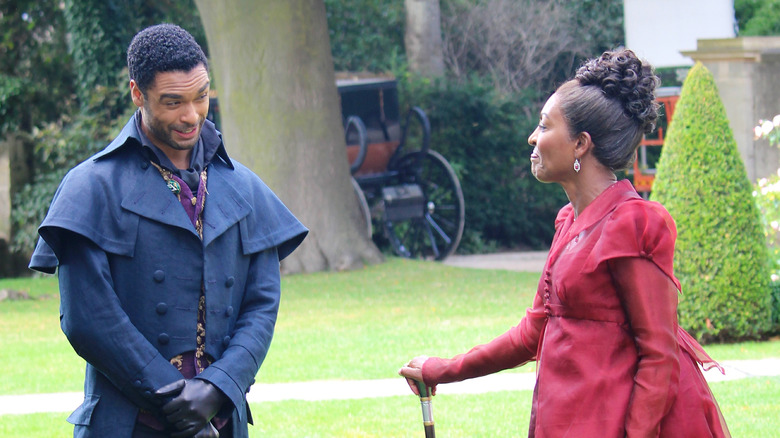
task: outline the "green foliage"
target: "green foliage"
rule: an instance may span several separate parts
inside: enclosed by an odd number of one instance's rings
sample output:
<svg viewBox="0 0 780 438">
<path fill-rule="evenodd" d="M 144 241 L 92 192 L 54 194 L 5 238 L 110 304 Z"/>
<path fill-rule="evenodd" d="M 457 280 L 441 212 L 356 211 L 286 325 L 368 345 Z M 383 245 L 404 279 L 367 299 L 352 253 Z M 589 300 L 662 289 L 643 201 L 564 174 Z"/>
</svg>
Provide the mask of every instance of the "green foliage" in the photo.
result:
<svg viewBox="0 0 780 438">
<path fill-rule="evenodd" d="M 772 323 L 774 332 L 780 332 L 780 177 L 774 175 L 769 178 L 763 178 L 757 182 L 753 193 L 761 216 L 764 233 L 768 247 L 768 264 L 770 268 L 772 282 L 770 286 Z"/>
<path fill-rule="evenodd" d="M 381 72 L 390 70 L 405 60 L 404 47 L 405 13 L 404 2 L 396 0 L 325 0 L 332 55 L 335 71 L 360 71 Z"/>
<path fill-rule="evenodd" d="M 132 30 L 122 25 L 110 27 L 106 25 L 110 22 L 117 23 L 123 23 L 121 9 L 117 8 L 115 2 L 107 2 L 100 0 L 67 0 L 65 14 L 67 26 L 71 33 L 71 49 L 77 75 L 78 93 L 82 101 L 87 100 L 90 93 L 95 86 L 109 84 L 109 79 L 116 72 L 121 70 L 125 62 L 122 56 L 122 47 L 126 47 L 129 42 L 128 35 Z"/>
<path fill-rule="evenodd" d="M 780 334 L 780 168 L 778 172 L 766 178 L 759 179 L 754 186 L 754 196 L 761 215 L 764 232 L 769 250 L 769 264 L 771 271 L 772 285 L 771 283 L 772 320 L 775 332 Z M 772 120 L 760 120 L 754 131 L 756 139 L 762 138 L 768 140 L 774 147 L 780 147 L 780 115 L 775 115 Z"/>
<path fill-rule="evenodd" d="M 0 136 L 11 128 L 18 126 L 21 120 L 25 118 L 24 111 L 25 105 L 23 104 L 26 96 L 25 89 L 26 81 L 16 77 L 0 74 Z"/>
<path fill-rule="evenodd" d="M 625 40 L 623 0 L 580 0 L 575 2 L 567 2 L 566 6 L 575 12 L 576 25 L 581 29 L 590 30 L 581 33 L 581 37 L 586 41 L 593 51 L 593 57 L 604 51 L 613 49 L 623 44 Z"/>
<path fill-rule="evenodd" d="M 663 203 L 676 220 L 678 233 L 675 255 L 675 272 L 683 286 L 679 310 L 680 323 L 696 337 L 704 340 L 758 338 L 766 334 L 771 328 L 770 314 L 768 256 L 759 216 L 752 194 L 752 187 L 748 179 L 713 78 L 702 64 L 697 63 L 691 70 L 682 88 L 674 119 L 669 129 L 658 165 L 652 199 Z"/>
<path fill-rule="evenodd" d="M 124 89 L 117 83 L 126 83 L 126 69 L 115 76 L 114 85 L 110 87 L 96 87 L 86 105 L 72 119 L 68 117 L 34 130 L 32 135 L 35 146 L 35 161 L 38 165 L 34 179 L 31 183 L 27 184 L 14 197 L 14 207 L 11 214 L 11 221 L 16 232 L 10 249 L 23 253 L 31 252 L 37 240 L 37 228 L 45 216 L 53 195 L 66 172 L 74 166 L 105 147 L 119 132 L 134 108 Z M 118 116 L 114 114 L 116 107 L 124 110 Z"/>
<path fill-rule="evenodd" d="M 780 0 L 734 0 L 735 17 L 737 21 L 738 31 L 739 36 L 767 36 L 780 35 Z"/>
<path fill-rule="evenodd" d="M 762 222 L 764 234 L 769 251 L 769 265 L 772 278 L 774 280 L 780 279 L 780 177 L 776 174 L 766 178 L 762 178 L 755 184 L 753 194 L 755 198 Z"/>
<path fill-rule="evenodd" d="M 772 315 L 773 333 L 780 333 L 780 281 L 775 280 L 771 284 L 770 292 L 771 298 L 771 309 Z"/>
<path fill-rule="evenodd" d="M 30 0 L 4 1 L 0 3 L 0 138 L 7 132 L 23 130 L 28 131 L 35 125 L 58 119 L 60 113 L 70 108 L 69 102 L 73 92 L 71 60 L 67 52 L 66 35 L 63 16 L 59 0 Z"/>
<path fill-rule="evenodd" d="M 65 0 L 65 18 L 70 35 L 73 60 L 78 79 L 78 94 L 83 104 L 90 99 L 89 95 L 95 87 L 112 85 L 116 74 L 126 67 L 126 50 L 134 35 L 145 27 L 167 21 L 173 22 L 190 31 L 206 52 L 205 33 L 193 0 L 154 2 L 147 0 L 129 0 L 120 2 L 100 0 Z"/>
<path fill-rule="evenodd" d="M 539 183 L 531 174 L 529 160 L 531 149 L 526 140 L 535 125 L 539 106 L 536 96 L 527 94 L 502 95 L 490 86 L 475 80 L 465 84 L 455 84 L 447 82 L 433 83 L 424 80 L 408 78 L 400 82 L 403 103 L 424 108 L 431 122 L 431 147 L 446 157 L 458 174 L 464 194 L 466 210 L 466 226 L 459 252 L 480 252 L 486 248 L 527 246 L 538 247 L 549 244 L 554 232 L 553 226 L 556 213 L 567 201 L 559 186 Z"/>
</svg>

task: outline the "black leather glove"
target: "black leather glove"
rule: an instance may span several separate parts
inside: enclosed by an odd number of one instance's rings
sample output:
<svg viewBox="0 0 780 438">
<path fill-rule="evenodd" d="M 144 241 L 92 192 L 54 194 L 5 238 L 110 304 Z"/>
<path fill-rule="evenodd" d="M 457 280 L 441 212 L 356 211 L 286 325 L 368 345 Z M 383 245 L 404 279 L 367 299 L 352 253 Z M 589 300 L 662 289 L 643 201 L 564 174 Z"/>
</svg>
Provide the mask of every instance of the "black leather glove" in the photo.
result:
<svg viewBox="0 0 780 438">
<path fill-rule="evenodd" d="M 219 432 L 210 421 L 204 428 L 193 436 L 193 438 L 219 438 Z"/>
<path fill-rule="evenodd" d="M 182 379 L 163 387 L 156 391 L 156 395 L 163 398 L 173 396 L 171 400 L 163 405 L 162 410 L 167 422 L 177 431 L 170 435 L 175 438 L 195 436 L 201 437 L 214 436 L 212 435 L 199 435 L 216 414 L 227 399 L 218 388 L 205 380 L 195 379 L 186 380 Z"/>
</svg>

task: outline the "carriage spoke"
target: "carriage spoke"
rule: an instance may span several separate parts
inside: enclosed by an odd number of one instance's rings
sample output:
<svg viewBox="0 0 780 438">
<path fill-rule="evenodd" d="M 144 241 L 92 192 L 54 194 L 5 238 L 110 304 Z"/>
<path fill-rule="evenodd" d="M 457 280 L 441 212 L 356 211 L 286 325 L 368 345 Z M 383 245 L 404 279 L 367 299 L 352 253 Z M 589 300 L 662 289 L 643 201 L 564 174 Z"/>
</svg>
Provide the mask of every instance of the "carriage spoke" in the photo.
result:
<svg viewBox="0 0 780 438">
<path fill-rule="evenodd" d="M 457 177 L 449 164 L 437 152 L 429 150 L 421 156 L 422 152 L 414 152 L 399 160 L 398 169 L 408 169 L 401 172 L 399 183 L 419 185 L 425 196 L 426 208 L 420 217 L 396 223 L 387 223 L 385 229 L 397 254 L 406 257 L 432 258 L 440 261 L 455 251 L 462 235 L 464 224 L 464 205 L 462 192 Z M 420 172 L 416 172 L 413 166 L 417 162 L 421 167 Z"/>
<path fill-rule="evenodd" d="M 445 228 L 449 230 L 455 229 L 455 223 L 451 220 L 445 217 L 440 215 L 435 214 L 433 215 L 426 215 L 426 220 L 432 223 L 432 224 L 440 233 L 445 234 L 444 229 Z M 446 243 L 450 243 L 449 239 Z"/>
<path fill-rule="evenodd" d="M 447 244 L 452 243 L 450 238 L 443 229 L 439 226 L 431 215 L 426 215 L 426 220 L 429 228 L 433 228 L 439 235 Z M 431 237 L 432 243 L 434 240 L 433 235 L 431 233 Z"/>
</svg>

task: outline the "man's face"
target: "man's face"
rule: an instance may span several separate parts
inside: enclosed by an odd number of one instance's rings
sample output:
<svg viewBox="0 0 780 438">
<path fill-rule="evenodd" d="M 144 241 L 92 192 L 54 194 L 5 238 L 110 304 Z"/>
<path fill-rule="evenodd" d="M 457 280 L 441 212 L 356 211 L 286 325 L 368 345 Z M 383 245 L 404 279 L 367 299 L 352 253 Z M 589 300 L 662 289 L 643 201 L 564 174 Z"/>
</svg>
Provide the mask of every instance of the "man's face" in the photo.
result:
<svg viewBox="0 0 780 438">
<path fill-rule="evenodd" d="M 143 130 L 150 140 L 176 163 L 171 155 L 181 157 L 183 153 L 187 155 L 197 143 L 209 108 L 209 79 L 207 70 L 200 64 L 188 72 L 177 71 L 157 73 L 154 81 L 144 95 L 131 79 L 131 92 L 134 103 L 141 109 Z"/>
</svg>

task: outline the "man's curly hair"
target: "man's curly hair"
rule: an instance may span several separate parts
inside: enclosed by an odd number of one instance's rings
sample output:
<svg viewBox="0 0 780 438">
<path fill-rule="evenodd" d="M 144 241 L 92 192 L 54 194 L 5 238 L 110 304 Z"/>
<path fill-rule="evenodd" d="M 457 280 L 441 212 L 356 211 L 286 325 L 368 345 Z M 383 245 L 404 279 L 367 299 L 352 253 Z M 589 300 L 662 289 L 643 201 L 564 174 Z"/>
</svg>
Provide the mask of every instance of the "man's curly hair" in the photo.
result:
<svg viewBox="0 0 780 438">
<path fill-rule="evenodd" d="M 201 63 L 208 72 L 208 61 L 200 46 L 188 32 L 180 27 L 172 24 L 160 24 L 146 28 L 135 35 L 128 48 L 127 55 L 127 61 L 130 79 L 134 80 L 144 94 L 154 83 L 157 72 L 183 71 L 188 72 Z"/>
</svg>

